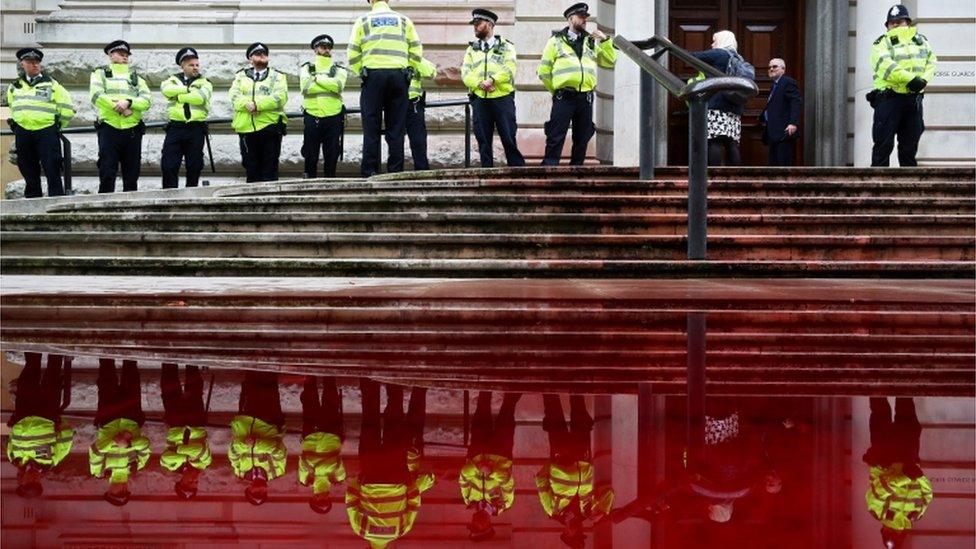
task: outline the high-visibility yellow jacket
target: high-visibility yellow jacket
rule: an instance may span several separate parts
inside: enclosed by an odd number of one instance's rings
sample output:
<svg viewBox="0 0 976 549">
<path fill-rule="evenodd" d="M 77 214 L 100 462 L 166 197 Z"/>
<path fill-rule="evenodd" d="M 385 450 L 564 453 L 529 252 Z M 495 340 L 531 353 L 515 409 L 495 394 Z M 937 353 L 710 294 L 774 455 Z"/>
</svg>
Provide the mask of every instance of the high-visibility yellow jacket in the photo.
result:
<svg viewBox="0 0 976 549">
<path fill-rule="evenodd" d="M 426 59 L 422 59 L 420 63 L 415 69 L 409 87 L 408 98 L 411 100 L 418 98 L 423 94 L 423 87 L 422 80 L 433 78 L 436 74 L 437 68 L 434 63 Z"/>
<path fill-rule="evenodd" d="M 151 93 L 146 81 L 135 73 L 127 64 L 118 64 L 114 63 L 107 67 L 96 68 L 90 75 L 90 94 L 91 102 L 98 112 L 98 119 L 104 123 L 116 129 L 126 129 L 134 127 L 141 121 L 144 112 L 150 108 L 151 102 Z M 126 116 L 114 111 L 114 103 L 121 100 L 130 100 L 132 114 Z"/>
<path fill-rule="evenodd" d="M 423 54 L 422 46 L 413 23 L 409 18 L 392 10 L 386 2 L 375 2 L 369 13 L 358 18 L 353 25 L 347 48 L 347 59 L 351 70 L 357 74 L 362 74 L 362 69 L 403 69 L 409 66 L 418 67 L 421 62 Z"/>
<path fill-rule="evenodd" d="M 495 44 L 487 51 L 483 51 L 480 47 L 480 41 L 474 41 L 469 44 L 462 63 L 461 72 L 462 81 L 471 93 L 483 98 L 495 98 L 507 96 L 515 91 L 515 74 L 517 63 L 517 55 L 515 46 L 508 40 L 496 35 Z M 477 87 L 480 83 L 491 78 L 494 83 L 494 91 L 488 92 Z"/>
<path fill-rule="evenodd" d="M 37 416 L 27 416 L 15 423 L 12 427 L 7 446 L 7 458 L 14 465 L 21 466 L 31 461 L 46 467 L 53 467 L 59 464 L 69 453 L 73 443 L 73 437 L 74 431 L 63 424 L 57 424 L 49 419 Z"/>
<path fill-rule="evenodd" d="M 512 460 L 503 456 L 488 454 L 480 454 L 466 461 L 460 472 L 459 481 L 462 499 L 466 506 L 482 501 L 488 503 L 491 507 L 494 515 L 498 515 L 512 506 L 514 501 L 515 493 L 514 489 L 515 485 L 512 469 L 513 464 Z"/>
<path fill-rule="evenodd" d="M 908 93 L 907 84 L 916 77 L 920 77 L 928 82 L 932 82 L 935 72 L 937 59 L 927 39 L 917 31 L 915 26 L 893 28 L 876 40 L 872 48 L 870 61 L 874 77 L 874 88 L 880 90 L 890 89 L 897 93 Z"/>
<path fill-rule="evenodd" d="M 340 64 L 335 63 L 331 57 L 316 55 L 314 62 L 308 62 L 303 64 L 300 69 L 300 87 L 303 98 L 303 108 L 306 113 L 316 117 L 334 116 L 342 111 L 343 105 L 342 93 L 347 82 L 348 70 Z"/>
<path fill-rule="evenodd" d="M 558 517 L 564 512 L 575 497 L 579 500 L 580 510 L 584 518 L 591 518 L 608 514 L 612 506 L 614 494 L 609 487 L 594 488 L 594 470 L 592 462 L 579 461 L 572 464 L 558 464 L 551 462 L 540 469 L 535 478 L 540 501 L 547 516 Z"/>
<path fill-rule="evenodd" d="M 286 123 L 285 107 L 288 97 L 288 87 L 285 75 L 272 68 L 267 68 L 262 75 L 261 79 L 256 81 L 253 68 L 245 68 L 237 72 L 228 95 L 234 111 L 232 126 L 237 133 L 253 133 L 273 124 Z M 248 112 L 246 106 L 251 102 L 255 103 L 257 109 L 255 113 Z"/>
<path fill-rule="evenodd" d="M 902 464 L 895 464 L 890 467 L 873 466 L 870 470 L 870 484 L 865 496 L 869 512 L 885 526 L 895 530 L 904 530 L 912 528 L 914 522 L 922 517 L 933 498 L 931 482 L 923 475 L 916 479 L 912 479 L 903 473 Z"/>
<path fill-rule="evenodd" d="M 167 435 L 167 445 L 160 458 L 160 465 L 170 471 L 177 471 L 185 464 L 200 470 L 206 469 L 212 462 L 212 456 L 208 441 L 208 435 L 206 427 L 178 426 L 169 428 Z"/>
<path fill-rule="evenodd" d="M 162 95 L 168 100 L 168 120 L 182 122 L 201 122 L 206 120 L 209 114 L 213 89 L 212 83 L 203 76 L 192 79 L 187 78 L 182 72 L 171 76 L 162 82 L 161 87 Z"/>
<path fill-rule="evenodd" d="M 578 39 L 583 39 L 582 56 L 578 57 L 569 41 L 567 28 L 553 32 L 543 51 L 538 72 L 539 78 L 550 92 L 566 89 L 582 92 L 592 91 L 597 85 L 597 67 L 613 68 L 616 60 L 616 51 L 611 40 L 607 39 L 596 46 L 593 36 L 585 35 Z"/>
<path fill-rule="evenodd" d="M 32 84 L 22 77 L 18 79 L 8 86 L 6 94 L 6 101 L 14 121 L 22 128 L 33 131 L 47 128 L 53 126 L 57 123 L 62 128 L 67 126 L 75 112 L 69 92 L 60 84 L 51 77 L 42 74 L 37 76 Z"/>
<path fill-rule="evenodd" d="M 334 483 L 343 482 L 346 478 L 346 472 L 341 455 L 342 440 L 334 433 L 314 432 L 303 438 L 301 445 L 302 453 L 299 462 L 299 482 L 304 486 L 313 486 L 313 494 L 328 493 Z"/>
<path fill-rule="evenodd" d="M 434 486 L 434 477 L 430 474 L 423 474 L 415 477 L 410 484 L 361 484 L 354 478 L 349 481 L 345 498 L 347 514 L 351 527 L 355 533 L 369 542 L 372 547 L 383 547 L 411 531 L 421 504 L 421 494 Z"/>
<path fill-rule="evenodd" d="M 284 474 L 286 469 L 287 451 L 283 441 L 284 433 L 277 427 L 252 416 L 242 415 L 236 415 L 231 423 L 233 438 L 228 451 L 228 458 L 237 477 L 244 478 L 247 473 L 255 468 L 261 468 L 266 472 L 268 480 L 276 478 Z"/>
<path fill-rule="evenodd" d="M 151 454 L 150 443 L 149 439 L 142 435 L 140 426 L 130 419 L 120 418 L 112 421 L 99 428 L 96 439 L 89 449 L 90 473 L 97 478 L 103 478 L 108 471 L 110 478 L 110 482 L 114 484 L 127 482 L 131 472 L 144 468 L 148 461 Z M 119 434 L 126 434 L 129 438 L 128 445 L 124 447 L 120 446 L 115 440 Z"/>
</svg>

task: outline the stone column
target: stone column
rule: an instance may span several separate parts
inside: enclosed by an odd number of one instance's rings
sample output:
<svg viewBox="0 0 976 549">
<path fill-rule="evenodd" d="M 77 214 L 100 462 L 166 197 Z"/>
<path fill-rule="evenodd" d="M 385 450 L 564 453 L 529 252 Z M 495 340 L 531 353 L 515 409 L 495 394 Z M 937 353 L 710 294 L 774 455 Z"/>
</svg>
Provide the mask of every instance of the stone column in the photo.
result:
<svg viewBox="0 0 976 549">
<path fill-rule="evenodd" d="M 847 164 L 848 98 L 849 3 L 845 0 L 815 0 L 807 4 L 806 17 L 805 58 L 806 76 L 804 94 L 804 103 L 806 126 L 804 130 L 804 156 L 807 164 L 819 166 L 843 166 Z"/>
<path fill-rule="evenodd" d="M 639 96 L 640 68 L 625 55 L 618 52 L 618 59 L 614 77 L 613 140 L 613 164 L 619 166 L 637 166 L 639 158 Z M 616 19 L 614 23 L 616 33 L 630 40 L 646 39 L 655 34 L 655 3 L 644 0 L 618 0 L 615 5 Z"/>
</svg>

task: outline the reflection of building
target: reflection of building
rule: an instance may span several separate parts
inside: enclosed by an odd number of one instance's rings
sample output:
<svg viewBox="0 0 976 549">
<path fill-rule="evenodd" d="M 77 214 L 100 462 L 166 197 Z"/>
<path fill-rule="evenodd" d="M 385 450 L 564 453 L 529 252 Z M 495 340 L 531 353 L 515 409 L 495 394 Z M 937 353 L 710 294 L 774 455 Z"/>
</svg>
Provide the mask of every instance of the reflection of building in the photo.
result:
<svg viewBox="0 0 976 549">
<path fill-rule="evenodd" d="M 870 152 L 870 110 L 863 96 L 869 85 L 868 51 L 874 39 L 883 32 L 883 16 L 894 0 L 860 1 L 855 7 L 846 2 L 819 0 L 780 0 L 756 3 L 623 0 L 615 2 L 591 2 L 591 11 L 601 28 L 635 39 L 666 33 L 679 44 L 695 49 L 707 46 L 709 33 L 727 25 L 738 34 L 743 53 L 757 65 L 761 88 L 768 90 L 764 63 L 773 55 L 786 57 L 789 74 L 797 76 L 806 100 L 802 157 L 805 163 L 823 165 L 865 164 Z M 312 4 L 280 0 L 209 4 L 189 0 L 133 1 L 103 6 L 84 2 L 64 2 L 56 12 L 50 3 L 37 4 L 38 23 L 33 34 L 18 31 L 33 29 L 29 10 L 18 10 L 18 3 L 7 3 L 4 16 L 3 77 L 12 77 L 12 53 L 19 45 L 36 40 L 49 49 L 48 60 L 56 75 L 69 85 L 79 106 L 86 103 L 90 68 L 104 62 L 100 48 L 111 38 L 126 38 L 134 44 L 133 64 L 155 85 L 172 70 L 172 52 L 190 42 L 201 50 L 204 70 L 215 83 L 214 116 L 228 116 L 227 88 L 234 71 L 244 63 L 243 48 L 257 39 L 271 44 L 272 64 L 296 79 L 299 62 L 308 55 L 307 41 L 323 31 L 335 37 L 341 51 L 354 17 L 364 10 L 364 2 L 346 0 Z M 973 58 L 974 6 L 969 2 L 907 2 L 941 58 L 939 75 L 930 87 L 926 108 L 928 130 L 921 143 L 920 161 L 933 163 L 974 160 Z M 534 74 L 549 31 L 565 25 L 559 14 L 570 2 L 510 0 L 492 5 L 501 16 L 498 32 L 514 39 L 520 54 L 517 98 L 520 123 L 519 143 L 530 160 L 541 155 L 549 98 Z M 440 67 L 428 100 L 463 97 L 464 92 L 459 80 L 460 47 L 471 38 L 468 13 L 474 3 L 439 4 L 435 10 L 421 0 L 398 0 L 393 5 L 414 19 L 429 58 Z M 595 113 L 598 131 L 590 158 L 619 165 L 637 164 L 637 68 L 625 58 L 613 74 L 602 70 Z M 459 164 L 463 158 L 459 110 L 429 109 L 432 163 Z M 659 95 L 659 156 L 681 164 L 685 148 L 683 108 Z M 214 138 L 215 159 L 226 170 L 235 169 L 238 160 L 235 137 L 224 127 Z M 285 138 L 282 167 L 298 174 L 300 131 Z M 77 137 L 76 155 L 86 171 L 92 170 L 94 137 Z M 153 132 L 147 137 L 145 167 L 155 170 L 162 136 Z M 353 120 L 345 162 L 358 162 L 358 121 Z M 746 135 L 753 135 L 762 98 L 755 100 L 746 116 Z M 163 120 L 164 102 L 156 101 L 147 118 Z M 757 140 L 744 148 L 746 159 L 763 151 Z M 358 89 L 354 82 L 346 96 L 349 105 L 357 105 Z M 78 123 L 92 119 L 91 108 L 79 108 Z M 291 110 L 298 111 L 300 96 L 292 93 Z"/>
</svg>

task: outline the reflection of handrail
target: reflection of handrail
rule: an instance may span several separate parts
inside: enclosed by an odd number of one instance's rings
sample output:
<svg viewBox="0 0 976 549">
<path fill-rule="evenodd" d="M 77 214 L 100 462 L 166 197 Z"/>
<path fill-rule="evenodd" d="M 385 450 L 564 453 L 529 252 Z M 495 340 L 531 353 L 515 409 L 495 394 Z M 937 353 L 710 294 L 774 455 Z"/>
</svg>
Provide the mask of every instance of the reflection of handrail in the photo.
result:
<svg viewBox="0 0 976 549">
<path fill-rule="evenodd" d="M 727 76 L 717 69 L 698 59 L 666 38 L 658 36 L 636 42 L 632 42 L 618 35 L 613 40 L 615 46 L 633 60 L 642 70 L 640 93 L 640 175 L 642 179 L 652 179 L 654 160 L 652 151 L 655 144 L 651 115 L 654 105 L 653 96 L 654 88 L 642 74 L 648 75 L 675 97 L 689 104 L 689 178 L 687 255 L 689 259 L 704 260 L 707 256 L 707 101 L 717 93 L 728 93 L 744 101 L 757 95 L 758 89 L 754 82 L 744 78 Z M 702 72 L 706 78 L 685 83 L 676 75 L 663 66 L 659 60 L 666 53 Z M 659 48 L 650 54 L 643 51 Z"/>
</svg>

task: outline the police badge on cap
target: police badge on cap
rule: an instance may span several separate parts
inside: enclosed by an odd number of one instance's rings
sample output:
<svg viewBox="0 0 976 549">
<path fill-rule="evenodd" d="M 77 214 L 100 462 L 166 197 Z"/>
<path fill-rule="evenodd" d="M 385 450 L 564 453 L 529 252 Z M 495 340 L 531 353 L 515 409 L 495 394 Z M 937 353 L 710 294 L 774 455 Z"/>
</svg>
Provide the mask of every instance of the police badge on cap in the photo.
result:
<svg viewBox="0 0 976 549">
<path fill-rule="evenodd" d="M 590 15 L 588 12 L 588 5 L 585 3 L 578 3 L 571 6 L 565 10 L 563 14 L 564 18 L 568 18 L 573 15 L 580 15 L 584 17 L 589 17 Z"/>
<path fill-rule="evenodd" d="M 313 50 L 319 46 L 323 46 L 327 47 L 331 49 L 334 45 L 334 41 L 332 37 L 326 34 L 322 34 L 317 36 L 310 42 L 310 46 Z"/>
<path fill-rule="evenodd" d="M 472 12 L 472 19 L 468 24 L 476 24 L 482 21 L 487 21 L 496 24 L 498 19 L 498 15 L 487 9 L 474 9 Z"/>
<path fill-rule="evenodd" d="M 900 4 L 898 5 L 894 5 L 888 12 L 886 20 L 886 24 L 902 20 L 905 20 L 911 23 L 909 12 L 906 6 Z"/>
<path fill-rule="evenodd" d="M 43 52 L 37 48 L 30 47 L 19 49 L 16 53 L 16 58 L 18 61 L 25 60 L 34 60 L 39 61 L 43 59 Z"/>
<path fill-rule="evenodd" d="M 106 55 L 116 51 L 122 51 L 128 54 L 131 54 L 131 48 L 128 42 L 121 40 L 116 40 L 106 45 L 103 49 Z"/>
<path fill-rule="evenodd" d="M 179 50 L 176 55 L 176 64 L 179 65 L 186 59 L 199 59 L 198 53 L 194 48 L 188 47 L 184 47 Z"/>
<path fill-rule="evenodd" d="M 257 53 L 262 53 L 266 54 L 269 53 L 269 48 L 264 44 L 259 42 L 255 42 L 248 47 L 246 51 L 246 56 L 248 59 L 253 55 Z"/>
</svg>

